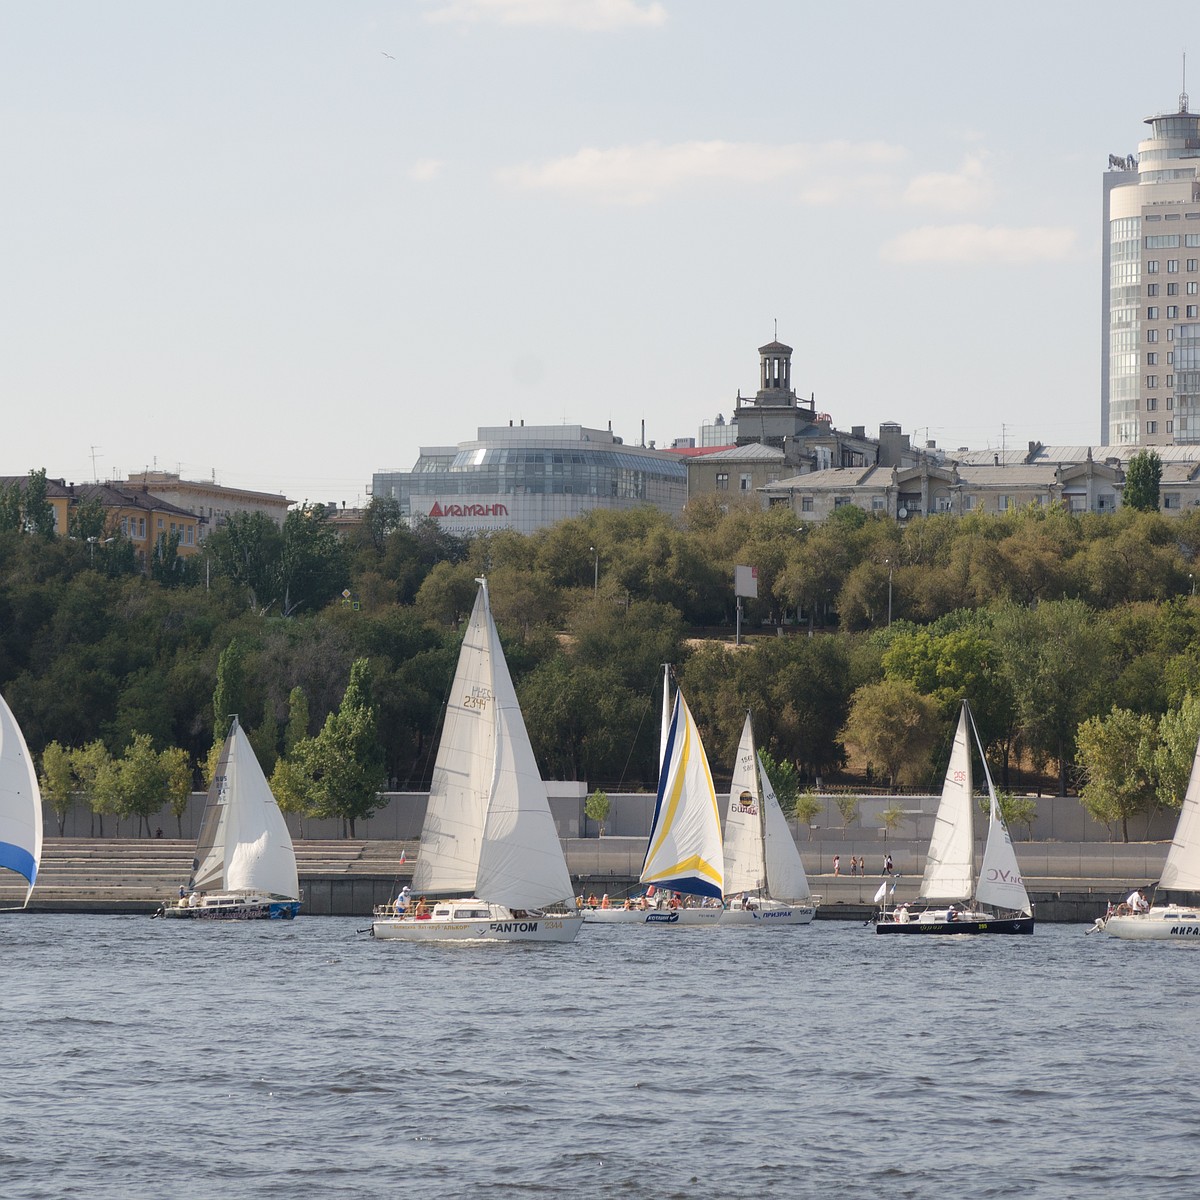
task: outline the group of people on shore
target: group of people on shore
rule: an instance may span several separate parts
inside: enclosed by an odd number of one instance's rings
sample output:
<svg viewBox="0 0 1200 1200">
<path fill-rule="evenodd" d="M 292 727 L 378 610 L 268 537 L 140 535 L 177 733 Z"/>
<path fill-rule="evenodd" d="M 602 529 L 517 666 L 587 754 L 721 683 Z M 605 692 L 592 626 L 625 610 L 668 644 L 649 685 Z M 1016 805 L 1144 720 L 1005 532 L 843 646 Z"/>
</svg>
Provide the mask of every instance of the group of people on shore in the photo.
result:
<svg viewBox="0 0 1200 1200">
<path fill-rule="evenodd" d="M 866 876 L 865 856 L 850 855 L 848 875 L 853 876 Z M 890 853 L 884 856 L 881 874 L 888 875 L 893 874 L 893 864 Z M 839 854 L 835 854 L 832 859 L 832 872 L 834 876 L 841 876 L 841 858 Z"/>
</svg>

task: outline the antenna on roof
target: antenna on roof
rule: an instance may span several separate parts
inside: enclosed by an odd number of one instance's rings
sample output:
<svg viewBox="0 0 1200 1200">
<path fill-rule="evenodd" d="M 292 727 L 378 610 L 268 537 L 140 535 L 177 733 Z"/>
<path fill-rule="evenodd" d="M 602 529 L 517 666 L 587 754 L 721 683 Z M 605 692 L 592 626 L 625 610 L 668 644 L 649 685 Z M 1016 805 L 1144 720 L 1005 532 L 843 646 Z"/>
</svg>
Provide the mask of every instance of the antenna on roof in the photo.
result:
<svg viewBox="0 0 1200 1200">
<path fill-rule="evenodd" d="M 1189 98 L 1186 89 L 1186 49 L 1182 53 L 1182 89 L 1179 99 L 1179 112 L 1184 113 L 1188 112 L 1189 102 Z"/>
<path fill-rule="evenodd" d="M 777 318 L 774 318 L 774 340 L 778 341 L 778 323 Z"/>
<path fill-rule="evenodd" d="M 99 483 L 97 472 L 96 474 L 96 451 L 102 447 L 94 446 L 90 446 L 93 472 L 93 482 Z"/>
</svg>

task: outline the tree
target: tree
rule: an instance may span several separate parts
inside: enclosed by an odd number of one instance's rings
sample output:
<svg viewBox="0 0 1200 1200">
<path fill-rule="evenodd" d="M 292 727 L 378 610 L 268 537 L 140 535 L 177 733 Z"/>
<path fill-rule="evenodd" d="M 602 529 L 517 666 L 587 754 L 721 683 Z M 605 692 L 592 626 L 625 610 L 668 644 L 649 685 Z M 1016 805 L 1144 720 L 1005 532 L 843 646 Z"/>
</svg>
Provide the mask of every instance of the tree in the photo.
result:
<svg viewBox="0 0 1200 1200">
<path fill-rule="evenodd" d="M 797 793 L 791 811 L 793 816 L 801 824 L 807 826 L 811 825 L 812 821 L 824 808 L 824 802 L 811 790 L 805 790 Z"/>
<path fill-rule="evenodd" d="M 296 758 L 312 783 L 313 806 L 320 817 L 341 817 L 348 824 L 350 837 L 354 837 L 356 820 L 369 818 L 374 814 L 385 779 L 382 750 L 376 733 L 374 711 L 366 702 L 369 692 L 369 667 L 367 659 L 358 659 L 352 664 L 349 684 L 338 712 L 330 713 L 319 735 L 297 744 Z"/>
<path fill-rule="evenodd" d="M 888 835 L 895 833 L 905 815 L 905 810 L 896 802 L 894 801 L 878 814 L 878 819 L 885 829 L 885 842 Z"/>
<path fill-rule="evenodd" d="M 1085 773 L 1085 782 L 1080 791 L 1080 801 L 1093 817 L 1111 827 L 1119 821 L 1124 842 L 1129 842 L 1128 817 L 1148 810 L 1155 798 L 1155 780 L 1151 774 L 1157 730 L 1154 718 L 1114 706 L 1107 716 L 1089 718 L 1080 725 L 1077 737 L 1077 761 Z"/>
<path fill-rule="evenodd" d="M 162 809 L 166 787 L 166 776 L 159 754 L 153 749 L 152 740 L 148 734 L 137 734 L 119 762 L 119 784 L 122 795 L 122 813 L 138 818 L 138 835 L 144 821 L 148 838 L 152 834 L 149 818 Z"/>
<path fill-rule="evenodd" d="M 308 736 L 309 716 L 308 700 L 303 687 L 296 686 L 291 689 L 288 700 L 288 717 L 284 735 L 284 757 L 291 757 L 297 744 Z"/>
<path fill-rule="evenodd" d="M 1140 511 L 1155 512 L 1159 510 L 1162 467 L 1161 457 L 1153 449 L 1141 451 L 1129 460 L 1126 470 L 1126 478 L 1122 496 L 1122 505 Z"/>
<path fill-rule="evenodd" d="M 928 770 L 930 755 L 936 739 L 938 722 L 936 706 L 932 700 L 919 694 L 913 686 L 905 681 L 886 680 L 857 689 L 852 698 L 849 717 L 843 735 L 849 743 L 855 746 L 872 762 L 879 764 L 888 776 L 890 786 L 894 788 L 901 774 L 916 778 Z"/>
<path fill-rule="evenodd" d="M 84 746 L 70 751 L 71 766 L 81 794 L 92 814 L 91 836 L 95 836 L 96 830 L 95 818 L 99 817 L 99 836 L 104 837 L 103 819 L 105 812 L 117 810 L 108 806 L 113 801 L 107 773 L 111 763 L 110 755 L 102 740 L 96 739 Z"/>
<path fill-rule="evenodd" d="M 89 497 L 81 500 L 69 510 L 68 529 L 70 536 L 84 542 L 103 539 L 106 531 L 107 515 L 103 504 L 98 497 Z"/>
<path fill-rule="evenodd" d="M 843 831 L 859 817 L 860 805 L 859 797 L 852 795 L 840 794 L 834 798 L 843 822 Z"/>
<path fill-rule="evenodd" d="M 235 637 L 222 651 L 218 662 L 216 686 L 213 697 L 214 743 L 223 742 L 228 731 L 231 718 L 243 712 L 245 697 L 245 652 L 240 642 Z"/>
<path fill-rule="evenodd" d="M 794 764 L 789 760 L 776 760 L 768 751 L 760 749 L 758 753 L 764 771 L 771 784 L 781 808 L 785 813 L 794 811 L 799 819 L 801 814 L 797 811 L 801 793 L 800 776 Z M 813 815 L 820 810 L 821 802 L 817 800 L 817 806 L 802 823 L 809 824 Z"/>
<path fill-rule="evenodd" d="M 312 782 L 301 765 L 281 756 L 276 762 L 270 780 L 270 789 L 282 813 L 297 815 L 299 837 L 303 838 L 303 821 L 313 812 L 313 789 Z"/>
<path fill-rule="evenodd" d="M 177 820 L 178 837 L 183 838 L 182 817 L 186 811 L 192 793 L 193 777 L 187 754 L 182 748 L 172 747 L 161 752 L 159 759 L 168 804 Z"/>
<path fill-rule="evenodd" d="M 66 816 L 72 806 L 74 778 L 71 763 L 71 754 L 56 741 L 51 741 L 43 751 L 40 784 L 43 800 L 48 802 L 58 818 L 58 830 L 60 838 L 64 833 Z"/>
<path fill-rule="evenodd" d="M 38 470 L 30 470 L 25 489 L 23 511 L 25 528 L 35 535 L 45 539 L 53 538 L 55 531 L 55 517 L 53 508 L 47 498 L 47 480 L 45 468 Z"/>
<path fill-rule="evenodd" d="M 1189 692 L 1184 697 L 1178 709 L 1171 709 L 1160 718 L 1153 758 L 1153 770 L 1157 801 L 1166 807 L 1180 810 L 1200 737 L 1200 696 Z"/>
<path fill-rule="evenodd" d="M 588 795 L 585 802 L 585 815 L 589 819 L 598 823 L 600 836 L 604 836 L 604 827 L 610 811 L 610 803 L 608 795 L 598 788 Z"/>
<path fill-rule="evenodd" d="M 248 737 L 262 770 L 268 777 L 273 770 L 278 754 L 279 729 L 273 706 L 269 701 L 265 707 L 262 723 L 249 733 Z"/>
</svg>

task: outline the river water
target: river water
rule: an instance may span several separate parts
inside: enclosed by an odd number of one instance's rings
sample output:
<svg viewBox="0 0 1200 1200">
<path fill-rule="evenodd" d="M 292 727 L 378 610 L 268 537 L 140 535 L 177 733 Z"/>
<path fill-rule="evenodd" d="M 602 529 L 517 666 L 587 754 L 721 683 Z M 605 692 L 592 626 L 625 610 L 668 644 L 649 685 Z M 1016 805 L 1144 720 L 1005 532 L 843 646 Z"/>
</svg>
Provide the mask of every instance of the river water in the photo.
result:
<svg viewBox="0 0 1200 1200">
<path fill-rule="evenodd" d="M 882 938 L 857 923 L 825 922 L 794 930 L 669 930 L 586 926 L 574 946 L 421 946 L 376 942 L 356 932 L 365 919 L 301 918 L 293 923 L 175 923 L 142 917 L 10 914 L 0 920 L 0 1191 L 4 1198 L 320 1197 L 1090 1197 L 1195 1195 L 1194 1135 L 1199 1108 L 1193 1015 L 1200 954 L 1183 946 L 1126 944 L 1070 926 L 1041 926 L 1032 938 Z"/>
</svg>

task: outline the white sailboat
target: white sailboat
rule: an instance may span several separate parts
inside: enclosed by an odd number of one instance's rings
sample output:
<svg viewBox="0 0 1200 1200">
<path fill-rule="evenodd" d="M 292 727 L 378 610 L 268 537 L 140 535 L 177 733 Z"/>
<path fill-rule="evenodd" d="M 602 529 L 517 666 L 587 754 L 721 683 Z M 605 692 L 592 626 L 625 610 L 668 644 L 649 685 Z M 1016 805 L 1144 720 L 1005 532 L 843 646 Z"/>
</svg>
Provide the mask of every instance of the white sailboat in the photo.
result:
<svg viewBox="0 0 1200 1200">
<path fill-rule="evenodd" d="M 165 904 L 156 915 L 174 918 L 234 919 L 293 919 L 301 906 L 295 854 L 288 829 L 249 740 L 234 715 L 210 786 L 189 885 L 176 903 Z"/>
<path fill-rule="evenodd" d="M 43 818 L 40 791 L 32 759 L 17 721 L 4 699 L 0 695 L 0 867 L 14 872 L 26 882 L 27 890 L 22 907 L 26 907 L 33 892 L 42 850 Z"/>
<path fill-rule="evenodd" d="M 1200 743 L 1198 745 L 1172 843 L 1157 886 L 1160 890 L 1200 894 Z M 1200 905 L 1154 904 L 1145 912 L 1128 912 L 1124 903 L 1115 911 L 1097 920 L 1096 929 L 1125 940 L 1185 941 L 1200 944 Z"/>
<path fill-rule="evenodd" d="M 884 905 L 875 922 L 876 933 L 937 934 L 1032 934 L 1035 920 L 1008 832 L 1002 819 L 996 794 L 969 707 L 964 699 L 944 783 L 919 894 L 928 907 L 910 910 L 907 904 L 888 910 L 885 890 L 881 888 Z M 977 745 L 984 770 L 990 802 L 988 832 L 980 871 L 977 876 L 974 863 L 974 796 L 971 755 L 971 737 Z"/>
<path fill-rule="evenodd" d="M 486 581 L 482 579 L 461 649 L 436 760 L 412 888 L 420 898 L 398 915 L 390 905 L 378 908 L 371 929 L 375 938 L 414 941 L 479 940 L 569 942 L 576 937 L 583 919 L 575 907 L 571 879 L 490 609 Z M 467 897 L 427 902 L 422 893 Z"/>
<path fill-rule="evenodd" d="M 655 811 L 640 880 L 647 888 L 646 894 L 622 908 L 588 908 L 584 915 L 588 923 L 631 924 L 667 927 L 714 925 L 721 919 L 724 878 L 720 818 L 710 769 L 697 726 L 680 690 L 676 692 L 670 721 L 666 723 Z"/>
<path fill-rule="evenodd" d="M 734 767 L 724 832 L 724 869 L 727 904 L 721 923 L 751 925 L 766 928 L 810 924 L 816 913 L 801 857 L 756 748 L 750 717 L 747 713 Z"/>
</svg>

